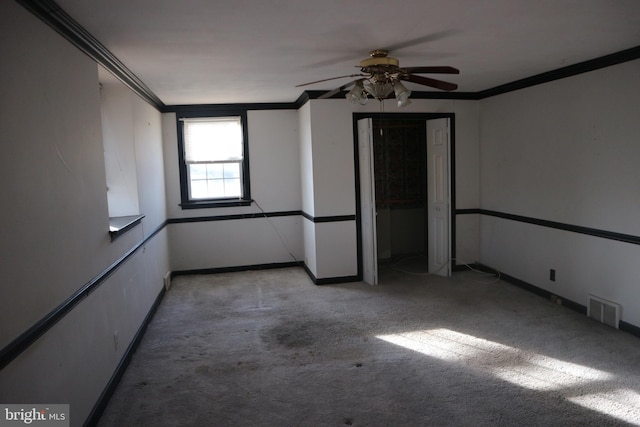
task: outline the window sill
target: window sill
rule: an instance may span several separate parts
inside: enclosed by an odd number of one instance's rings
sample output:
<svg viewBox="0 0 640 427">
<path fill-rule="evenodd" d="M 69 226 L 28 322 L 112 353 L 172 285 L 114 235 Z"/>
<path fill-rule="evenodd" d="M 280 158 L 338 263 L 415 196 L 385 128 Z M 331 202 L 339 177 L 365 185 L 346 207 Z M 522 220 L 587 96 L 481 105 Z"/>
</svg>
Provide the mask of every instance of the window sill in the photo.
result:
<svg viewBox="0 0 640 427">
<path fill-rule="evenodd" d="M 112 241 L 125 233 L 140 223 L 145 216 L 146 215 L 132 215 L 128 216 L 110 217 L 109 220 L 109 232 Z"/>
<path fill-rule="evenodd" d="M 202 201 L 196 201 L 184 202 L 180 204 L 182 209 L 193 209 L 214 208 L 223 207 L 246 206 L 250 206 L 253 200 L 242 200 L 234 199 L 232 200 L 224 200 L 214 201 L 210 200 Z"/>
</svg>

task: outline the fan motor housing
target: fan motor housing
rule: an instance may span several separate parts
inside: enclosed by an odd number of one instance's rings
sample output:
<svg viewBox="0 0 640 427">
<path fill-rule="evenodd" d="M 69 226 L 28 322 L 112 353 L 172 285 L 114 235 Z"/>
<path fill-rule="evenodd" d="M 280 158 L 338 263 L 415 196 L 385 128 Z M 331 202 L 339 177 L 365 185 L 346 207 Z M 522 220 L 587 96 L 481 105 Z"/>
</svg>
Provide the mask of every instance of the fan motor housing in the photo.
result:
<svg viewBox="0 0 640 427">
<path fill-rule="evenodd" d="M 384 67 L 399 67 L 399 62 L 396 58 L 386 57 L 373 57 L 360 61 L 360 67 L 364 69 L 366 68 L 383 66 Z"/>
<path fill-rule="evenodd" d="M 399 61 L 395 58 L 387 56 L 388 55 L 388 51 L 384 49 L 377 49 L 369 52 L 370 57 L 359 62 L 360 67 L 363 72 L 371 73 L 388 72 L 393 72 L 399 68 Z"/>
</svg>

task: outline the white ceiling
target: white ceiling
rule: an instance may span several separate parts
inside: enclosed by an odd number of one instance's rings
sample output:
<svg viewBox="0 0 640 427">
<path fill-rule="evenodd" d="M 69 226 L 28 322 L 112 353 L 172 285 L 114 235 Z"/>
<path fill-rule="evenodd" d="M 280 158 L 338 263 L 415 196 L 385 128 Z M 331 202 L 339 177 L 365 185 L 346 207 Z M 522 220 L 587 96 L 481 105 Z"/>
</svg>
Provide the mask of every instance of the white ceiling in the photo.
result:
<svg viewBox="0 0 640 427">
<path fill-rule="evenodd" d="M 209 0 L 56 0 L 60 6 L 113 53 L 166 104 L 294 102 L 304 90 L 330 90 L 351 80 L 343 79 L 297 88 L 296 84 L 359 72 L 355 66 L 374 48 L 392 48 L 391 56 L 398 58 L 401 66 L 451 65 L 461 70 L 461 75 L 428 75 L 459 84 L 458 91 L 473 92 L 488 89 L 520 79 L 640 45 L 640 0 L 254 0 L 213 1 Z M 407 83 L 411 90 L 431 90 L 426 87 Z"/>
</svg>

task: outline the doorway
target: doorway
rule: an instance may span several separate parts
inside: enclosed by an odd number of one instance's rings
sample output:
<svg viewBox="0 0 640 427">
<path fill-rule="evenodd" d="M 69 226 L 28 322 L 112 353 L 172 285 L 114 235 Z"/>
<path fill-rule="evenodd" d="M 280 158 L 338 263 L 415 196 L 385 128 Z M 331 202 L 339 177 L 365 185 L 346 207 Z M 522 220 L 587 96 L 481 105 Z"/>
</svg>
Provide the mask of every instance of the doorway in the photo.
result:
<svg viewBox="0 0 640 427">
<path fill-rule="evenodd" d="M 428 220 L 426 207 L 427 197 L 426 120 L 376 118 L 372 120 L 375 200 L 377 240 L 377 260 L 380 265 L 390 265 L 410 257 L 415 259 L 427 261 L 427 244 Z M 425 270 L 428 265 L 425 261 Z"/>
<path fill-rule="evenodd" d="M 354 114 L 354 122 L 358 231 L 358 270 L 364 281 L 373 285 L 378 284 L 378 265 L 393 265 L 404 258 L 413 258 L 412 263 L 428 273 L 449 276 L 454 252 L 451 242 L 456 233 L 451 214 L 454 210 L 453 201 L 453 114 L 386 114 Z"/>
</svg>

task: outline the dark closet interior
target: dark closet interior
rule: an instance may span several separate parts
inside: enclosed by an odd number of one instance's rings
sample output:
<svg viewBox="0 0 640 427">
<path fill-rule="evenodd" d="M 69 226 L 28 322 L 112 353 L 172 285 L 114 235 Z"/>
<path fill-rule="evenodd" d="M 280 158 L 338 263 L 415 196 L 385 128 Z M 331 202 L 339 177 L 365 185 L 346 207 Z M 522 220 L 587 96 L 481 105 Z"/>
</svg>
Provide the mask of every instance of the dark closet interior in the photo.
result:
<svg viewBox="0 0 640 427">
<path fill-rule="evenodd" d="M 427 215 L 426 122 L 422 120 L 382 118 L 373 120 L 374 169 L 376 206 L 377 215 L 376 219 L 378 252 L 378 259 L 382 262 L 395 260 L 407 256 L 419 254 L 426 255 L 427 241 Z"/>
</svg>

